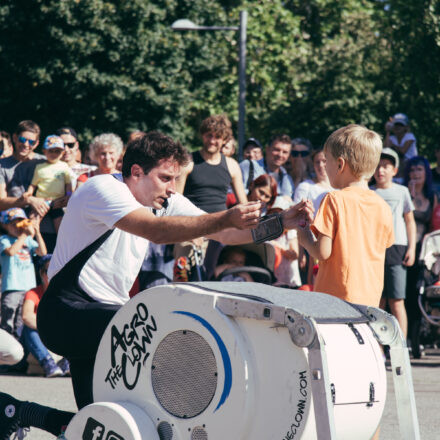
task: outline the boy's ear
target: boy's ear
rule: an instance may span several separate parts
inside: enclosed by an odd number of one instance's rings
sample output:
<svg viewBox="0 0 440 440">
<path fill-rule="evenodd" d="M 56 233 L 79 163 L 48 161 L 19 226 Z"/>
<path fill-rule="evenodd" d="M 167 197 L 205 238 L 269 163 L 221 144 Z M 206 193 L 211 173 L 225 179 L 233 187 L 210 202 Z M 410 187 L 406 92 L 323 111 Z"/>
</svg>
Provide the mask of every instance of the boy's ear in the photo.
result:
<svg viewBox="0 0 440 440">
<path fill-rule="evenodd" d="M 344 158 L 340 157 L 338 157 L 337 161 L 338 167 L 338 171 L 342 172 L 343 171 L 346 164 L 346 162 Z"/>
<path fill-rule="evenodd" d="M 394 167 L 393 173 L 393 177 L 397 175 L 395 174 L 397 174 L 399 169 L 396 167 Z"/>
</svg>

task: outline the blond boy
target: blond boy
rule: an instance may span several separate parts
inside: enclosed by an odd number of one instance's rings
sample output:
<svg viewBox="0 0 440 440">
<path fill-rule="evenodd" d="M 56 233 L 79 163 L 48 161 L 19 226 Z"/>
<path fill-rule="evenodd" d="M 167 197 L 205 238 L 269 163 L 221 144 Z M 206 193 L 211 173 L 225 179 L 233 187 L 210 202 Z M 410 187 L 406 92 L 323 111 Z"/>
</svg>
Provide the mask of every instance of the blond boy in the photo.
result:
<svg viewBox="0 0 440 440">
<path fill-rule="evenodd" d="M 378 307 L 383 289 L 385 249 L 392 245 L 394 241 L 392 213 L 387 203 L 373 191 L 368 188 L 368 181 L 374 173 L 379 162 L 383 142 L 378 134 L 364 127 L 352 124 L 337 130 L 330 135 L 324 146 L 326 161 L 326 170 L 332 187 L 340 190 L 329 193 L 325 196 L 310 228 L 298 229 L 299 243 L 315 258 L 319 260 L 319 270 L 313 290 L 330 294 L 353 303 Z"/>
</svg>

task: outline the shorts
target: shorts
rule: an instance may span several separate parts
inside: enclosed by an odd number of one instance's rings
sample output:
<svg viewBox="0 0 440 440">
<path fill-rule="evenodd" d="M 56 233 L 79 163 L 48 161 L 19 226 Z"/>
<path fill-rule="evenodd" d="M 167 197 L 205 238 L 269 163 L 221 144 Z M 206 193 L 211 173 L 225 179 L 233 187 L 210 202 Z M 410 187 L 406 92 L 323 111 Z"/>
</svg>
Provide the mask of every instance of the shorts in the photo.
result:
<svg viewBox="0 0 440 440">
<path fill-rule="evenodd" d="M 383 298 L 392 299 L 405 299 L 406 295 L 407 267 L 400 265 L 385 265 L 384 282 L 384 287 L 382 295 Z"/>
</svg>

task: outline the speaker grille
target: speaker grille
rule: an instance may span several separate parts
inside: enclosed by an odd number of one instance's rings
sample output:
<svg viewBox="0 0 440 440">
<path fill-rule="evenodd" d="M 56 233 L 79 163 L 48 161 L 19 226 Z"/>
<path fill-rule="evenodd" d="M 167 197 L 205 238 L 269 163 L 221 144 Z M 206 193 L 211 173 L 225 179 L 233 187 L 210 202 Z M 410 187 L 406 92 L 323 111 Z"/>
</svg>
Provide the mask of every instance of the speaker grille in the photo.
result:
<svg viewBox="0 0 440 440">
<path fill-rule="evenodd" d="M 171 440 L 173 437 L 173 431 L 171 425 L 167 422 L 160 422 L 157 429 L 159 435 L 159 439 L 162 440 Z"/>
<path fill-rule="evenodd" d="M 208 436 L 206 431 L 201 427 L 195 427 L 192 432 L 191 436 L 191 440 L 208 440 Z"/>
<path fill-rule="evenodd" d="M 190 418 L 196 416 L 205 410 L 210 403 L 215 393 L 217 385 L 217 367 L 214 353 L 205 339 L 197 333 L 187 330 L 180 330 L 168 334 L 159 344 L 153 358 L 152 365 L 152 386 L 157 399 L 164 409 L 174 416 L 181 418 Z"/>
</svg>

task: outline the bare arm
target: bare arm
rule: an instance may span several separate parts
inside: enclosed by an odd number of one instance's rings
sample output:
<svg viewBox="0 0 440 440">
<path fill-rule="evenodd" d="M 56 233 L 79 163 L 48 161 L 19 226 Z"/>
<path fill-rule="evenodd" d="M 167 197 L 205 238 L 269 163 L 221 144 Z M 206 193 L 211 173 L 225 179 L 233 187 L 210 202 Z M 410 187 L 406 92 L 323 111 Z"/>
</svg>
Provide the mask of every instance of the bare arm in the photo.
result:
<svg viewBox="0 0 440 440">
<path fill-rule="evenodd" d="M 0 211 L 8 209 L 14 207 L 19 207 L 23 208 L 29 205 L 42 217 L 48 212 L 49 208 L 45 202 L 44 199 L 30 195 L 24 194 L 19 197 L 11 197 L 7 196 L 6 185 L 4 184 L 0 184 Z"/>
<path fill-rule="evenodd" d="M 398 152 L 402 154 L 405 154 L 409 149 L 414 142 L 414 140 L 407 140 L 404 144 L 404 145 L 400 147 L 398 145 L 392 144 L 391 140 L 390 142 L 390 146 Z"/>
<path fill-rule="evenodd" d="M 181 173 L 177 179 L 176 182 L 176 191 L 182 194 L 183 194 L 186 182 L 187 177 L 192 171 L 194 166 L 194 162 L 189 162 L 187 166 L 186 166 L 181 169 Z"/>
<path fill-rule="evenodd" d="M 33 227 L 35 227 L 35 237 L 34 237 L 38 244 L 38 248 L 36 250 L 36 254 L 41 257 L 46 255 L 47 253 L 47 249 L 39 228 L 39 225 Z"/>
<path fill-rule="evenodd" d="M 238 205 L 228 210 L 194 217 L 179 216 L 161 217 L 155 217 L 147 208 L 140 208 L 128 214 L 115 224 L 116 227 L 125 231 L 144 238 L 158 244 L 167 244 L 191 240 L 198 237 L 210 235 L 227 228 L 231 228 L 243 229 L 256 227 L 260 214 L 260 203 L 251 202 L 246 205 Z"/>
<path fill-rule="evenodd" d="M 322 234 L 318 234 L 316 241 L 309 227 L 303 229 L 299 228 L 298 231 L 298 236 L 299 242 L 309 253 L 312 257 L 321 261 L 327 260 L 330 256 L 332 251 L 332 239 L 327 236 Z"/>
<path fill-rule="evenodd" d="M 23 197 L 28 197 L 33 196 L 37 186 L 30 184 L 27 190 L 23 193 Z"/>
<path fill-rule="evenodd" d="M 35 306 L 34 302 L 28 299 L 26 299 L 23 304 L 22 316 L 23 322 L 26 326 L 32 329 L 37 330 L 36 319 Z"/>
<path fill-rule="evenodd" d="M 243 183 L 241 170 L 236 160 L 232 158 L 227 157 L 226 160 L 229 172 L 232 180 L 231 185 L 234 192 L 239 203 L 247 203 L 247 198 Z"/>
<path fill-rule="evenodd" d="M 244 244 L 253 242 L 251 231 L 247 230 L 243 230 L 228 228 L 213 234 L 206 236 L 206 238 L 218 241 L 226 245 L 233 245 Z"/>
<path fill-rule="evenodd" d="M 416 240 L 416 233 L 417 233 L 415 220 L 414 218 L 413 211 L 410 211 L 404 214 L 404 218 L 408 240 L 408 248 L 403 260 L 403 265 L 407 266 L 411 266 L 415 263 Z"/>
<path fill-rule="evenodd" d="M 23 233 L 21 233 L 15 242 L 8 248 L 4 249 L 4 253 L 9 256 L 13 256 L 17 254 L 23 247 L 27 236 L 27 234 Z"/>
</svg>

